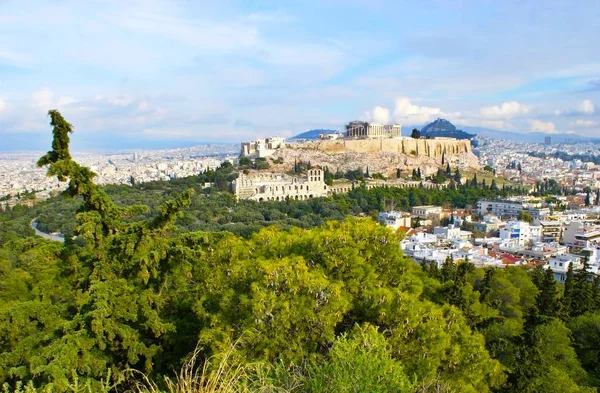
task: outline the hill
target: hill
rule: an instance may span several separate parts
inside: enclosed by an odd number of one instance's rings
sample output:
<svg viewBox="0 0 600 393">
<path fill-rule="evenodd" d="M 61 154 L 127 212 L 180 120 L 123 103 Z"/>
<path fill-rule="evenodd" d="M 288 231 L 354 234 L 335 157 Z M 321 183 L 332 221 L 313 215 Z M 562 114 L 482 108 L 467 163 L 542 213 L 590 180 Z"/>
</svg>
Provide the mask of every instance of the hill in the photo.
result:
<svg viewBox="0 0 600 393">
<path fill-rule="evenodd" d="M 421 131 L 421 136 L 432 137 L 446 137 L 460 139 L 473 139 L 476 135 L 467 133 L 461 130 L 456 129 L 456 128 L 450 121 L 443 119 L 439 118 L 431 123 L 425 126 Z"/>
<path fill-rule="evenodd" d="M 320 133 L 321 134 L 332 134 L 337 132 L 336 130 L 326 129 L 312 129 L 314 130 L 309 130 L 305 132 L 301 133 L 290 138 L 287 140 L 319 140 Z"/>
</svg>

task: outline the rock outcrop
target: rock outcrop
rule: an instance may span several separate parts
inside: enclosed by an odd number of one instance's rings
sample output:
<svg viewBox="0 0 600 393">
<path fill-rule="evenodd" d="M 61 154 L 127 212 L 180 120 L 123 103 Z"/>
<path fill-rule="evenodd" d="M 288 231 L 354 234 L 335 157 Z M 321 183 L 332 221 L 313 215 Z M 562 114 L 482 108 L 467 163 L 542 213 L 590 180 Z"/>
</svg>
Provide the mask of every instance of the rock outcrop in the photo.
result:
<svg viewBox="0 0 600 393">
<path fill-rule="evenodd" d="M 371 173 L 381 173 L 389 176 L 395 174 L 397 169 L 409 172 L 419 167 L 425 175 L 436 173 L 438 168 L 442 167 L 442 158 L 444 158 L 444 170 L 446 163 L 450 163 L 452 168 L 471 169 L 480 169 L 477 157 L 472 153 L 470 141 L 447 138 L 425 139 L 402 138 L 400 139 L 354 140 L 332 140 L 289 144 L 284 148 L 277 151 L 273 157 L 283 161 L 281 170 L 288 170 L 293 167 L 295 161 L 311 162 L 314 166 L 328 167 L 332 171 L 344 171 L 368 167 Z"/>
</svg>

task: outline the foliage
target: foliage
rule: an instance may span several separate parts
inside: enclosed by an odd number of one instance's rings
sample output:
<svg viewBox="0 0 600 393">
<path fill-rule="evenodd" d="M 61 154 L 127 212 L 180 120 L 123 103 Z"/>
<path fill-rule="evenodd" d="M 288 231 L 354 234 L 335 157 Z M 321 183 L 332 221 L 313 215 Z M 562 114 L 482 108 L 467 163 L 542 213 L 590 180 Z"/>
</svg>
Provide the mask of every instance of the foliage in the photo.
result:
<svg viewBox="0 0 600 393">
<path fill-rule="evenodd" d="M 363 327 L 358 326 L 352 330 L 349 336 L 345 335 L 337 339 L 323 364 L 316 364 L 311 367 L 306 385 L 306 392 L 331 393 L 360 392 L 388 393 L 414 392 L 415 388 L 409 377 L 405 374 L 402 364 L 393 358 L 391 349 L 384 336 L 372 326 L 367 325 Z"/>
<path fill-rule="evenodd" d="M 48 167 L 48 174 L 69 182 L 68 190 L 60 197 L 29 208 L 17 207 L 0 215 L 0 382 L 14 387 L 13 391 L 82 391 L 107 391 L 107 370 L 121 390 L 185 392 L 402 391 L 518 392 L 549 391 L 585 391 L 597 381 L 596 315 L 597 285 L 584 273 L 571 275 L 564 295 L 549 273 L 521 268 L 481 270 L 466 262 L 420 267 L 399 251 L 400 236 L 368 218 L 345 218 L 388 208 L 405 209 L 422 203 L 463 207 L 495 193 L 519 192 L 510 188 L 497 192 L 474 181 L 442 190 L 355 187 L 350 193 L 316 200 L 264 203 L 236 202 L 232 194 L 216 191 L 236 176 L 233 167 L 227 163 L 198 177 L 126 187 L 99 187 L 93 183 L 94 173 L 72 160 L 68 147 L 72 126 L 55 111 L 50 112 L 54 136 L 52 149 L 38 163 Z M 46 228 L 66 225 L 66 221 L 49 221 L 52 210 L 76 216 L 64 244 L 31 236 L 30 220 L 37 217 Z M 582 335 L 571 343 L 571 330 Z M 206 190 L 199 183 L 210 182 L 215 186 Z M 173 378 L 173 369 L 183 370 Z"/>
</svg>

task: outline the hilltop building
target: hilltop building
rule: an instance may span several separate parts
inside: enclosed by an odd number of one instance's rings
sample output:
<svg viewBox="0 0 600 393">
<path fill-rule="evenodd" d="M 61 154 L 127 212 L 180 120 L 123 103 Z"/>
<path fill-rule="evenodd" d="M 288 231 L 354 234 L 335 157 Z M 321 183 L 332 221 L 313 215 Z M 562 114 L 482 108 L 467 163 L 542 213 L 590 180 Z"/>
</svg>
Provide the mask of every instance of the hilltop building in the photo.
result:
<svg viewBox="0 0 600 393">
<path fill-rule="evenodd" d="M 267 157 L 275 153 L 276 150 L 281 148 L 285 146 L 285 139 L 281 137 L 276 136 L 273 137 L 246 142 L 242 142 L 241 147 L 241 156 L 252 157 Z"/>
<path fill-rule="evenodd" d="M 347 137 L 352 138 L 377 139 L 388 138 L 401 137 L 401 125 L 397 124 L 387 125 L 377 124 L 359 121 L 354 121 L 346 125 Z"/>
<path fill-rule="evenodd" d="M 282 201 L 287 199 L 304 200 L 317 197 L 327 196 L 329 192 L 328 186 L 324 183 L 324 172 L 319 169 L 308 170 L 306 177 L 294 177 L 283 175 L 266 175 L 250 176 L 242 174 L 232 183 L 233 192 L 239 200 L 244 199 L 258 201 Z"/>
</svg>

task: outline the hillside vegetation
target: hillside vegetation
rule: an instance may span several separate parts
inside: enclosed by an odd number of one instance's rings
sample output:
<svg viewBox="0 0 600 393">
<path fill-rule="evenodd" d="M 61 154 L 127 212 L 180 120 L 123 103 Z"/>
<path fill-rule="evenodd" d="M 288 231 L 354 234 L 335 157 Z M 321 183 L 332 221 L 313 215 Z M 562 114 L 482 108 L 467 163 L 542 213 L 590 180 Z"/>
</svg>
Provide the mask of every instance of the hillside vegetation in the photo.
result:
<svg viewBox="0 0 600 393">
<path fill-rule="evenodd" d="M 94 173 L 71 160 L 69 149 L 70 124 L 56 111 L 50 111 L 54 137 L 52 149 L 38 163 L 48 167 L 48 175 L 70 182 L 65 197 L 80 198 L 74 239 L 63 244 L 16 233 L 19 210 L 1 214 L 4 234 L 0 241 L 0 383 L 6 383 L 5 391 L 27 391 L 80 392 L 123 391 L 158 392 L 593 392 L 598 384 L 598 328 L 600 324 L 598 285 L 584 274 L 570 275 L 564 289 L 542 270 L 514 268 L 486 271 L 448 260 L 440 270 L 433 266 L 419 266 L 401 254 L 398 235 L 364 217 L 326 222 L 310 229 L 266 227 L 242 237 L 227 231 L 174 232 L 194 198 L 193 188 L 174 195 L 153 209 L 141 204 L 116 205 L 104 189 L 93 184 Z"/>
</svg>

